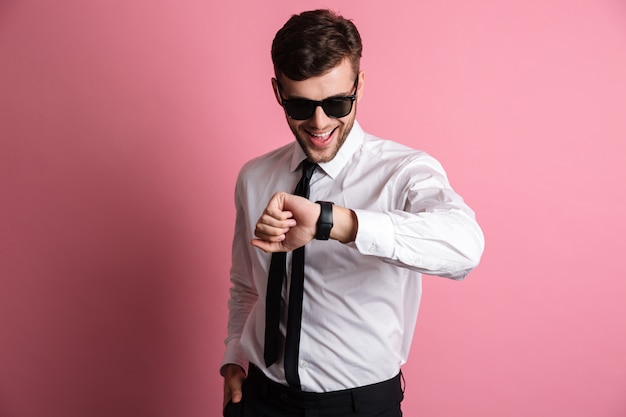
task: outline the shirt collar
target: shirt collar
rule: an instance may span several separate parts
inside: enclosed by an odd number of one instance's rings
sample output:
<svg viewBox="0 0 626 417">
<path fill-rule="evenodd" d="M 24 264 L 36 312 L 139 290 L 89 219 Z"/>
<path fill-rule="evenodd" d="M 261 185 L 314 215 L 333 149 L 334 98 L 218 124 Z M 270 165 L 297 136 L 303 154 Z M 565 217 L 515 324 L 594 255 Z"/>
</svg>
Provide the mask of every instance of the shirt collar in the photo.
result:
<svg viewBox="0 0 626 417">
<path fill-rule="evenodd" d="M 360 148 L 364 141 L 365 134 L 357 121 L 355 120 L 352 128 L 346 140 L 339 150 L 335 157 L 331 161 L 318 164 L 330 178 L 335 178 L 353 156 L 356 151 Z M 296 141 L 294 144 L 294 150 L 290 166 L 291 173 L 297 170 L 301 163 L 306 157 L 305 153 Z"/>
</svg>

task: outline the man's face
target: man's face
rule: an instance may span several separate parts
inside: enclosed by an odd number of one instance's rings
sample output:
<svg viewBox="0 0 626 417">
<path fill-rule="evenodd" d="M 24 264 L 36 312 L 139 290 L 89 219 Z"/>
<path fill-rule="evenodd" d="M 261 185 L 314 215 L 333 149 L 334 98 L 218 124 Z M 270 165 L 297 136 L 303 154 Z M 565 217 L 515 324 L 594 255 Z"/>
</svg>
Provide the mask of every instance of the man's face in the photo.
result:
<svg viewBox="0 0 626 417">
<path fill-rule="evenodd" d="M 280 91 L 277 82 L 273 79 L 273 85 L 277 100 L 282 104 L 282 99 L 305 99 L 319 101 L 332 97 L 356 95 L 356 100 L 350 113 L 340 118 L 329 117 L 320 106 L 316 107 L 313 115 L 305 120 L 295 120 L 286 114 L 287 122 L 294 135 L 310 161 L 317 163 L 322 162 L 327 162 L 333 159 L 345 141 L 353 125 L 356 114 L 356 104 L 360 99 L 363 90 L 364 78 L 363 72 L 358 73 L 358 90 L 355 94 L 355 75 L 349 60 L 345 60 L 340 64 L 324 75 L 300 81 L 291 80 L 283 76 L 279 79 Z"/>
</svg>

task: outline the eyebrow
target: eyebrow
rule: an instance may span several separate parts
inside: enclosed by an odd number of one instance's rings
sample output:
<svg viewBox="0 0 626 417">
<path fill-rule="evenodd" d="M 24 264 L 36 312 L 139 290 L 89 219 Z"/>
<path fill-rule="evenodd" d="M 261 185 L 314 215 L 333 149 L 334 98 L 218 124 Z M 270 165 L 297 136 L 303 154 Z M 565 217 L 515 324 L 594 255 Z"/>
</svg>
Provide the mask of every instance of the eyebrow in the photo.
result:
<svg viewBox="0 0 626 417">
<path fill-rule="evenodd" d="M 321 101 L 329 99 L 347 97 L 357 94 L 355 90 L 354 94 L 346 93 L 340 93 L 326 97 L 321 100 L 315 100 L 305 97 L 291 95 L 282 99 L 286 100 L 298 100 L 317 101 Z M 283 89 L 280 81 L 276 79 L 278 87 L 280 93 L 282 98 Z M 358 75 L 352 86 L 350 91 L 354 89 L 357 84 L 358 80 Z"/>
</svg>

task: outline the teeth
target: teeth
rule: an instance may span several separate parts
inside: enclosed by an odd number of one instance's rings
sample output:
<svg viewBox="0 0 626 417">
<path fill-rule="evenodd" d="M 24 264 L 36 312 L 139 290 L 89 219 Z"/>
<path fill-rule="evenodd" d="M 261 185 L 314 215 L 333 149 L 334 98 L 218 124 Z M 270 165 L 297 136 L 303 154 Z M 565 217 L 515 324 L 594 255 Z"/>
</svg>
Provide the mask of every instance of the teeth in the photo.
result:
<svg viewBox="0 0 626 417">
<path fill-rule="evenodd" d="M 332 132 L 332 130 L 324 133 L 314 134 L 316 133 L 311 133 L 312 136 L 320 138 L 326 138 L 330 136 Z"/>
</svg>

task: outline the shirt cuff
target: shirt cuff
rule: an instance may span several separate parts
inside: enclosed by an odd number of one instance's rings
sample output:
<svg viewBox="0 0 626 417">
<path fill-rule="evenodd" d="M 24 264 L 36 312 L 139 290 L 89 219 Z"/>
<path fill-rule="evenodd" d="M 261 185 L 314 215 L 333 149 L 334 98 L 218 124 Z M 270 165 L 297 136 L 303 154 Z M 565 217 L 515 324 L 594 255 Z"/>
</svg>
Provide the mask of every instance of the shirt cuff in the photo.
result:
<svg viewBox="0 0 626 417">
<path fill-rule="evenodd" d="M 391 219 L 387 214 L 363 210 L 353 210 L 357 216 L 358 222 L 358 229 L 355 244 L 357 248 L 362 254 L 388 258 L 392 258 L 394 251 L 394 227 Z"/>
<path fill-rule="evenodd" d="M 238 340 L 231 340 L 227 345 L 220 367 L 220 373 L 222 373 L 223 368 L 225 365 L 232 364 L 238 365 L 242 367 L 247 374 L 249 363 L 247 359 L 240 352 Z"/>
</svg>

